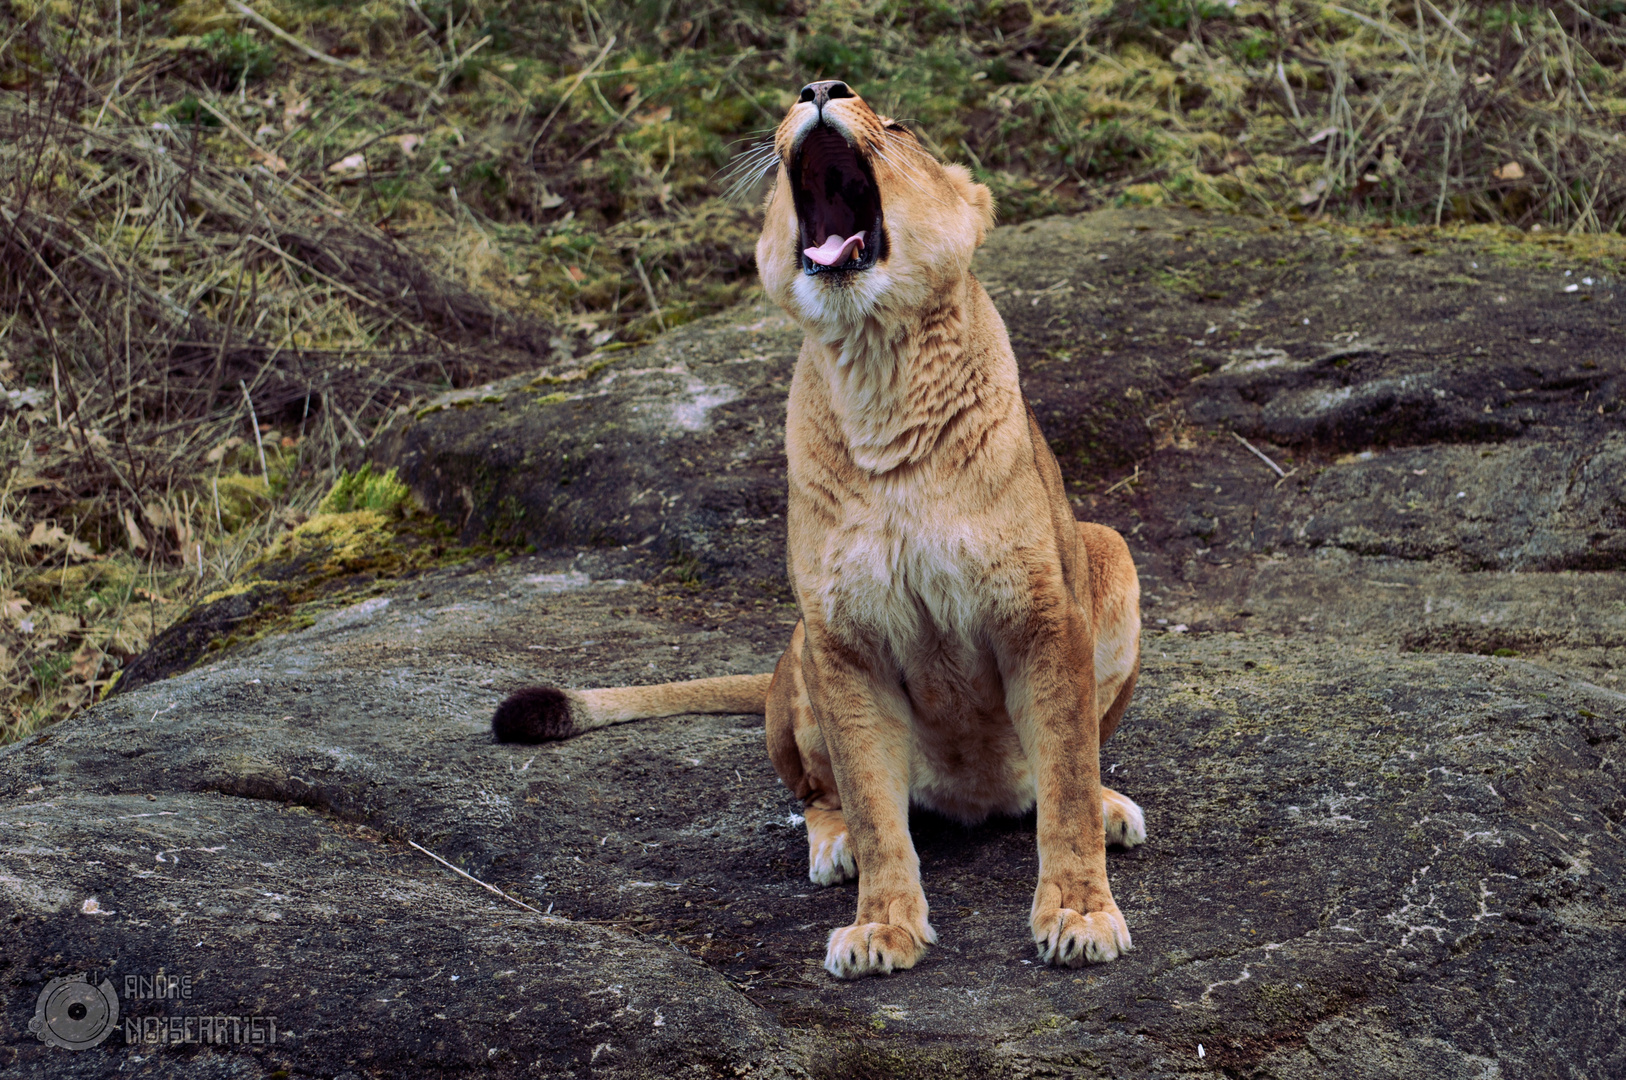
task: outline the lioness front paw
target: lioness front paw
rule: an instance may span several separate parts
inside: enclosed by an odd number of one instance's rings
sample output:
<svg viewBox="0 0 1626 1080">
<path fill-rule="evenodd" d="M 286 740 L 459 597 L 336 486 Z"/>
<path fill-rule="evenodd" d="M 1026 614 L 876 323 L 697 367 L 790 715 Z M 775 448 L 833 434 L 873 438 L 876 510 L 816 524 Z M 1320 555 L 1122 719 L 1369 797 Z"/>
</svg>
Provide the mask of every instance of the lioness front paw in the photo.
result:
<svg viewBox="0 0 1626 1080">
<path fill-rule="evenodd" d="M 914 929 L 892 924 L 871 922 L 837 928 L 830 934 L 824 966 L 835 977 L 847 979 L 873 974 L 883 975 L 913 967 L 924 954 L 928 944 L 936 941 L 936 933 L 926 922 Z"/>
<path fill-rule="evenodd" d="M 1046 963 L 1060 966 L 1077 967 L 1086 962 L 1098 963 L 1111 961 L 1133 947 L 1126 921 L 1120 911 L 1114 906 L 1109 909 L 1084 913 L 1068 908 L 1055 909 L 1043 915 L 1035 915 L 1031 926 L 1039 955 Z"/>
<path fill-rule="evenodd" d="M 1133 847 L 1145 842 L 1147 836 L 1144 815 L 1140 807 L 1130 799 L 1110 789 L 1103 788 L 1103 820 L 1106 843 L 1129 847 Z"/>
</svg>

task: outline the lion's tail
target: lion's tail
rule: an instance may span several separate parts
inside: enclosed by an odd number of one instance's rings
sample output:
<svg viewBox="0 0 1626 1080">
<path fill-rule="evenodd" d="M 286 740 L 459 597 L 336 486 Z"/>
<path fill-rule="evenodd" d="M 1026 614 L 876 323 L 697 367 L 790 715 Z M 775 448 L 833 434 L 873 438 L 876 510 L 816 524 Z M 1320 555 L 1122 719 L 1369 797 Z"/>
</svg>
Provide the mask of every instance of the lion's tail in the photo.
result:
<svg viewBox="0 0 1626 1080">
<path fill-rule="evenodd" d="M 533 686 L 514 691 L 498 706 L 491 723 L 498 742 L 531 744 L 564 739 L 592 729 L 627 721 L 693 713 L 764 714 L 772 674 L 727 676 L 649 686 L 580 690 L 564 690 L 549 686 Z"/>
</svg>

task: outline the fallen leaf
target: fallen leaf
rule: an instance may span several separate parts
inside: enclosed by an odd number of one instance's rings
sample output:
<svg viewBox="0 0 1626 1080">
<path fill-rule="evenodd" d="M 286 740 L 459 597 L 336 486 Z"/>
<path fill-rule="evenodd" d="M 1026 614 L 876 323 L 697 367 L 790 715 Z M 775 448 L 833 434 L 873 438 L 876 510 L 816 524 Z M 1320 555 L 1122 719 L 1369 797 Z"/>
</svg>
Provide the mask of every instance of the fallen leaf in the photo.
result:
<svg viewBox="0 0 1626 1080">
<path fill-rule="evenodd" d="M 0 597 L 0 615 L 13 622 L 17 622 L 23 618 L 25 610 L 31 606 L 31 601 L 26 598 L 15 595 Z"/>
<path fill-rule="evenodd" d="M 669 121 L 673 113 L 672 106 L 662 106 L 662 107 L 635 114 L 634 119 L 640 126 L 648 126 Z"/>
<path fill-rule="evenodd" d="M 366 172 L 367 164 L 364 154 L 356 153 L 345 157 L 329 166 L 328 171 L 335 174 L 352 174 Z"/>
<path fill-rule="evenodd" d="M 96 553 L 91 547 L 79 540 L 70 538 L 67 543 L 67 552 L 70 558 L 79 561 L 86 561 L 96 558 Z"/>
<path fill-rule="evenodd" d="M 4 391 L 7 404 L 13 409 L 36 408 L 43 408 L 48 400 L 47 395 L 41 390 L 33 388 L 18 390 L 8 390 Z"/>
<path fill-rule="evenodd" d="M 1510 161 L 1492 171 L 1493 178 L 1511 181 L 1519 180 L 1525 178 L 1525 171 L 1520 163 L 1516 161 Z"/>
<path fill-rule="evenodd" d="M 58 548 L 67 541 L 68 537 L 66 533 L 60 526 L 52 525 L 42 521 L 35 524 L 28 538 L 28 544 L 32 547 Z"/>
<path fill-rule="evenodd" d="M 571 279 L 578 284 L 585 280 L 586 275 L 580 268 L 574 265 L 567 266 L 567 272 Z"/>
</svg>

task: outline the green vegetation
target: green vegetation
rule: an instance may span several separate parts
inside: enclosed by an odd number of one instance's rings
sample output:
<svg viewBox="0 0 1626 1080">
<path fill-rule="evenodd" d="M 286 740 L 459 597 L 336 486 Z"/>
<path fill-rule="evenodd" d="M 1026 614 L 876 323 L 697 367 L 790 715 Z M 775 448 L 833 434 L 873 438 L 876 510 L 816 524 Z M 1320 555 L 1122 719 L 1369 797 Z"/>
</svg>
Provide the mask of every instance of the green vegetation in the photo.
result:
<svg viewBox="0 0 1626 1080">
<path fill-rule="evenodd" d="M 369 462 L 354 474 L 342 473 L 318 506 L 318 514 L 335 514 L 366 510 L 388 517 L 400 515 L 410 502 L 410 492 L 404 484 L 398 480 L 394 468 L 378 476 L 374 474 Z"/>
<path fill-rule="evenodd" d="M 388 419 L 438 391 L 641 340 L 750 295 L 759 183 L 727 171 L 772 129 L 805 81 L 839 76 L 994 188 L 1004 222 L 1112 204 L 1168 204 L 1396 225 L 1491 224 L 1583 233 L 1619 232 L 1626 217 L 1626 2 L 1471 4 L 1225 0 L 924 0 L 749 0 L 719 7 L 686 0 L 181 0 L 9 0 L 0 51 L 0 739 L 14 737 L 83 706 L 189 602 L 217 590 L 311 512 Z M 394 498 L 385 477 L 349 477 L 345 503 Z"/>
</svg>

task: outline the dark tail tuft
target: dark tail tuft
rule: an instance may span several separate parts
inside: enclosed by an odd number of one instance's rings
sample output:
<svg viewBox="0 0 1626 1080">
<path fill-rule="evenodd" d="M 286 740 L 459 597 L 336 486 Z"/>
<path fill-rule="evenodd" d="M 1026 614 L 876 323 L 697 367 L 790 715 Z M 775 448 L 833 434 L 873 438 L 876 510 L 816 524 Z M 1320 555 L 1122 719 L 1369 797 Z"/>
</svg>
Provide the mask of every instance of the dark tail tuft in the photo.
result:
<svg viewBox="0 0 1626 1080">
<path fill-rule="evenodd" d="M 498 706 L 491 723 L 497 742 L 533 744 L 564 739 L 576 734 L 576 726 L 572 716 L 570 701 L 564 692 L 554 687 L 536 686 L 523 688 L 512 693 Z"/>
</svg>

